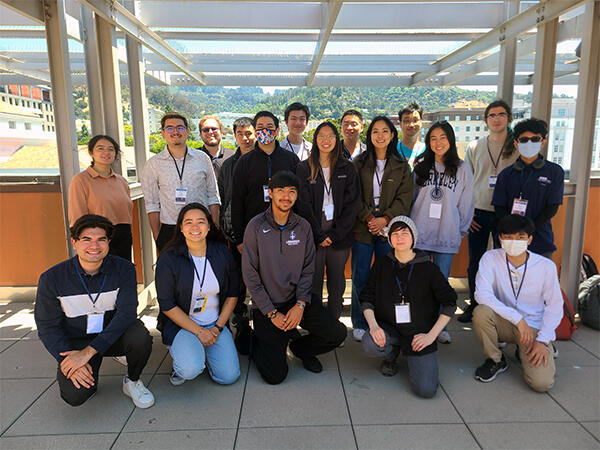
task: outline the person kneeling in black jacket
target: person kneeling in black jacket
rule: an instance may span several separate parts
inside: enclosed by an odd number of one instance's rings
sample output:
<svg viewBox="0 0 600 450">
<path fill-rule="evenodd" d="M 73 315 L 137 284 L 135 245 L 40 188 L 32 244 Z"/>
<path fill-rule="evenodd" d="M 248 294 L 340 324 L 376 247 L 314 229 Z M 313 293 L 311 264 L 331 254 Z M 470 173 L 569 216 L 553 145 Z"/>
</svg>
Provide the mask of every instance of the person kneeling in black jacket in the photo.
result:
<svg viewBox="0 0 600 450">
<path fill-rule="evenodd" d="M 393 249 L 387 256 L 376 261 L 370 273 L 368 281 L 360 296 L 361 307 L 369 326 L 369 333 L 365 333 L 362 342 L 363 351 L 369 356 L 384 358 L 381 368 L 382 375 L 393 376 L 398 372 L 396 360 L 401 350 L 407 360 L 411 387 L 415 393 L 421 397 L 429 398 L 435 395 L 438 385 L 438 362 L 436 338 L 450 320 L 455 311 L 457 295 L 437 266 L 422 252 L 412 250 L 417 239 L 416 224 L 408 217 L 399 215 L 389 223 L 388 237 Z M 438 313 L 441 304 L 443 308 L 441 314 Z"/>
</svg>

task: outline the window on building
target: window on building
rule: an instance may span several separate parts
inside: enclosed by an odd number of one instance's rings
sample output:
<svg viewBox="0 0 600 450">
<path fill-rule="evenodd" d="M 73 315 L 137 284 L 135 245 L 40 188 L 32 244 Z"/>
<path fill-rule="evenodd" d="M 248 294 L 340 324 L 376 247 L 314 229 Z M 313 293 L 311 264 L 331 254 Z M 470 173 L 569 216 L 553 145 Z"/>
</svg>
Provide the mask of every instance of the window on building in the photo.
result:
<svg viewBox="0 0 600 450">
<path fill-rule="evenodd" d="M 480 130 L 480 126 L 476 126 L 475 129 L 475 131 L 479 132 Z"/>
<path fill-rule="evenodd" d="M 16 129 L 16 122 L 14 121 L 9 121 L 8 123 L 9 129 Z"/>
<path fill-rule="evenodd" d="M 471 116 L 469 115 L 466 116 L 466 121 L 471 121 Z"/>
<path fill-rule="evenodd" d="M 32 124 L 31 123 L 25 122 L 25 130 L 31 130 L 32 126 Z"/>
<path fill-rule="evenodd" d="M 460 121 L 460 116 L 458 115 L 455 116 L 455 121 Z"/>
<path fill-rule="evenodd" d="M 42 131 L 45 131 L 45 126 L 46 125 L 42 124 Z"/>
<path fill-rule="evenodd" d="M 558 109 L 557 113 L 558 117 L 566 117 L 566 109 L 564 108 L 558 108 Z"/>
<path fill-rule="evenodd" d="M 450 120 L 450 116 L 444 116 L 444 120 L 449 121 Z"/>
<path fill-rule="evenodd" d="M 469 136 L 465 136 L 465 142 L 469 142 L 470 141 L 470 137 Z"/>
<path fill-rule="evenodd" d="M 459 132 L 460 131 L 460 127 L 459 126 L 455 126 L 455 132 Z"/>
<path fill-rule="evenodd" d="M 466 132 L 470 132 L 471 130 L 470 129 L 471 127 L 470 126 L 466 126 Z"/>
<path fill-rule="evenodd" d="M 9 97 L 9 102 L 12 106 L 13 102 L 13 99 Z"/>
<path fill-rule="evenodd" d="M 476 115 L 476 120 L 481 120 L 480 117 L 480 115 Z"/>
<path fill-rule="evenodd" d="M 475 140 L 478 140 L 480 137 L 479 136 L 475 136 Z"/>
</svg>

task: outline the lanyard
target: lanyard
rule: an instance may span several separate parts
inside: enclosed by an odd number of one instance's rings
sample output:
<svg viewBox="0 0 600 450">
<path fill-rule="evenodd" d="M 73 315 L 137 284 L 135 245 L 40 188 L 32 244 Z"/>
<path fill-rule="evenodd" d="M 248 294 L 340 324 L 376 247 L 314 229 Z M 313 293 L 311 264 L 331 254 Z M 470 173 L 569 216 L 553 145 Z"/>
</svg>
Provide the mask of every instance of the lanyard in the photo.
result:
<svg viewBox="0 0 600 450">
<path fill-rule="evenodd" d="M 381 190 L 383 178 L 383 174 L 385 170 L 385 165 L 382 174 L 382 178 L 380 179 L 378 171 L 378 166 L 376 162 L 375 167 L 375 174 L 377 181 L 378 185 L 380 189 Z"/>
<path fill-rule="evenodd" d="M 328 198 L 331 198 L 331 179 L 333 174 L 331 172 L 331 168 L 330 171 L 330 181 L 329 185 L 321 168 L 321 174 L 323 178 L 324 182 L 324 186 L 326 194 L 327 194 Z"/>
<path fill-rule="evenodd" d="M 77 267 L 77 265 L 74 260 L 75 269 L 82 284 L 88 296 L 93 304 L 95 304 L 101 294 L 107 279 L 107 275 L 105 272 L 104 277 L 101 286 L 97 294 L 95 300 L 92 296 L 84 280 Z"/>
<path fill-rule="evenodd" d="M 196 265 L 191 255 L 190 254 L 190 259 L 193 265 L 196 277 L 197 277 L 199 282 L 200 282 L 200 292 L 202 292 L 203 286 L 205 280 L 206 270 L 208 258 L 205 256 L 204 266 L 203 271 L 202 279 L 200 279 L 199 273 L 197 269 Z"/>
<path fill-rule="evenodd" d="M 522 198 L 522 194 L 525 187 L 526 187 L 530 180 L 534 172 L 534 170 L 532 167 L 523 184 L 523 179 L 525 172 L 528 168 L 524 168 L 520 175 L 520 193 L 519 198 Z"/>
<path fill-rule="evenodd" d="M 512 275 L 510 270 L 508 258 L 506 256 L 506 264 L 510 282 L 513 293 L 515 297 L 516 303 L 518 303 L 518 297 L 521 291 L 521 289 L 524 283 L 524 280 L 527 268 L 528 256 L 527 257 L 525 263 L 525 265 L 523 275 L 518 289 L 515 294 L 515 288 L 513 282 Z"/>
<path fill-rule="evenodd" d="M 412 150 L 407 147 L 401 142 L 400 141 L 400 145 L 399 150 L 402 157 L 407 161 L 409 161 L 412 156 L 413 150 Z M 405 154 L 405 149 L 410 150 L 410 155 L 407 157 Z"/>
<path fill-rule="evenodd" d="M 502 148 L 496 160 L 497 161 L 494 161 L 489 144 L 489 135 L 486 139 L 487 148 L 488 154 L 493 165 L 494 169 L 494 173 L 497 174 L 497 170 L 500 158 L 502 154 Z"/>
<path fill-rule="evenodd" d="M 268 178 L 269 182 L 271 178 L 272 167 L 272 163 L 271 160 L 270 155 L 267 155 L 267 160 Z"/>
<path fill-rule="evenodd" d="M 187 147 L 186 150 L 183 160 L 181 171 L 180 171 L 178 166 L 176 160 L 169 150 L 169 153 L 173 160 L 175 165 L 180 182 L 182 182 L 185 166 L 186 159 L 187 155 Z"/>
<path fill-rule="evenodd" d="M 410 281 L 414 267 L 414 265 L 411 265 L 410 267 L 408 276 L 406 284 L 406 290 L 402 288 L 401 282 L 400 281 L 397 275 L 395 276 L 397 285 L 404 304 L 405 295 L 405 291 L 409 290 L 408 289 L 408 285 Z"/>
</svg>

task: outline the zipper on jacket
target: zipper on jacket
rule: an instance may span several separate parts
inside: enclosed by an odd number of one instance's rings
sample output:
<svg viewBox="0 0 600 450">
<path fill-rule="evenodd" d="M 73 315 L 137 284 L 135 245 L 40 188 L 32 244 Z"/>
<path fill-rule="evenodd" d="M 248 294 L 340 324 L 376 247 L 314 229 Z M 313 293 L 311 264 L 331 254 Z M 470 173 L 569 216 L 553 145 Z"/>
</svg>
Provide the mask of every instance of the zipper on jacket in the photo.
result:
<svg viewBox="0 0 600 450">
<path fill-rule="evenodd" d="M 281 228 L 280 230 L 280 254 L 283 254 L 282 245 L 283 230 Z"/>
</svg>

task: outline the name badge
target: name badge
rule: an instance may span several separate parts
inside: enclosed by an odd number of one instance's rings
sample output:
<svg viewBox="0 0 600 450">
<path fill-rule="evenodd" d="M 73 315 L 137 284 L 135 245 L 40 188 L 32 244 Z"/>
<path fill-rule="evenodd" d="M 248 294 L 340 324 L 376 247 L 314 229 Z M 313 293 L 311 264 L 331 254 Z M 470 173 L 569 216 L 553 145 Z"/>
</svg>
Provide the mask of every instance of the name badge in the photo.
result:
<svg viewBox="0 0 600 450">
<path fill-rule="evenodd" d="M 441 219 L 442 211 L 442 203 L 431 203 L 430 206 L 429 214 L 429 218 L 436 219 Z"/>
<path fill-rule="evenodd" d="M 187 188 L 176 188 L 175 191 L 175 204 L 178 205 L 184 205 L 186 204 L 187 192 Z"/>
<path fill-rule="evenodd" d="M 263 194 L 264 202 L 270 202 L 269 189 L 267 185 L 263 185 Z"/>
<path fill-rule="evenodd" d="M 192 313 L 195 314 L 204 312 L 204 311 L 206 307 L 208 296 L 206 296 L 202 297 L 196 298 L 194 306 Z"/>
<path fill-rule="evenodd" d="M 325 219 L 330 222 L 333 218 L 334 210 L 334 205 L 330 204 L 329 205 L 325 205 L 323 209 L 325 215 Z"/>
<path fill-rule="evenodd" d="M 396 323 L 398 324 L 407 323 L 411 322 L 410 303 L 401 303 L 399 304 L 395 304 L 395 315 Z"/>
<path fill-rule="evenodd" d="M 517 214 L 523 216 L 525 216 L 528 200 L 519 198 L 515 198 L 513 202 L 511 213 L 512 214 Z"/>
<path fill-rule="evenodd" d="M 96 334 L 102 332 L 103 330 L 104 312 L 100 313 L 92 313 L 87 315 L 87 334 Z"/>
<path fill-rule="evenodd" d="M 494 188 L 496 184 L 497 178 L 498 177 L 494 175 L 489 177 L 489 186 L 490 188 Z"/>
</svg>

